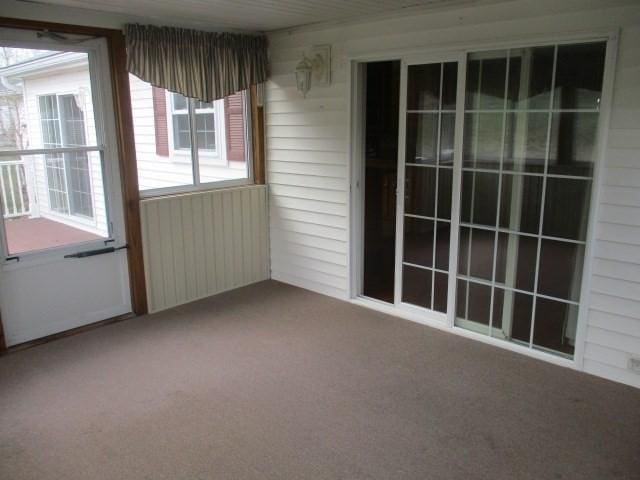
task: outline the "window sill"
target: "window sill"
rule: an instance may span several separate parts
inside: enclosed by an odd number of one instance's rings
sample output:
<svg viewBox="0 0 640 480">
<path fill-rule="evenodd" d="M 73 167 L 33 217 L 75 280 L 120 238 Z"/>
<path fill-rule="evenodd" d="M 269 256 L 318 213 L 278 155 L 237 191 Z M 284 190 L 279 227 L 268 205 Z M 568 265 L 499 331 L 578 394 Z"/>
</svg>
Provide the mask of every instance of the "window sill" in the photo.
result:
<svg viewBox="0 0 640 480">
<path fill-rule="evenodd" d="M 197 193 L 203 193 L 215 191 L 223 189 L 245 186 L 251 186 L 256 185 L 253 179 L 245 178 L 241 179 L 235 179 L 216 182 L 206 183 L 198 185 L 193 185 L 170 187 L 142 190 L 139 192 L 141 200 L 145 200 L 155 198 L 167 197 L 186 194 Z"/>
</svg>

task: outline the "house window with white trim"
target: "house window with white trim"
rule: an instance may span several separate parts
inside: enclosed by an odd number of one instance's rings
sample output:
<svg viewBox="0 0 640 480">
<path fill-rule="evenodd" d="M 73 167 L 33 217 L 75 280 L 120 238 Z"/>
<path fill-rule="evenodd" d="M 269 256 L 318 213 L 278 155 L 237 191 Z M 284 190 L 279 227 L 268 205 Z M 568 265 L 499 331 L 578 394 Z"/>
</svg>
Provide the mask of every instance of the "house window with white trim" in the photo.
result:
<svg viewBox="0 0 640 480">
<path fill-rule="evenodd" d="M 94 215 L 93 208 L 93 198 L 91 184 L 91 174 L 88 156 L 86 152 L 46 153 L 45 162 L 50 208 L 53 212 L 92 219 Z M 42 143 L 44 148 L 56 148 L 86 146 L 85 122 L 83 110 L 78 97 L 72 94 L 58 95 L 57 94 L 38 96 L 38 102 L 42 134 Z"/>
<path fill-rule="evenodd" d="M 207 103 L 153 86 L 130 75 L 131 96 L 138 171 L 139 188 L 144 196 L 151 196 L 252 183 L 251 164 L 248 160 L 250 131 L 247 110 L 246 92 L 239 92 L 226 98 Z"/>
</svg>

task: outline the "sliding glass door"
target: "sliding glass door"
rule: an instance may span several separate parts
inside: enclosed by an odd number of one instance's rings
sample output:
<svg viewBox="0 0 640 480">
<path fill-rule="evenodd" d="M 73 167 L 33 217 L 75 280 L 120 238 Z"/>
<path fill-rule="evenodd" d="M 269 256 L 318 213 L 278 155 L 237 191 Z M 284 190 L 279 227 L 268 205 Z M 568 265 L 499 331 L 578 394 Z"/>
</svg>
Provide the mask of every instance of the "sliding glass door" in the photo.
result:
<svg viewBox="0 0 640 480">
<path fill-rule="evenodd" d="M 450 325 L 561 356 L 572 357 L 574 353 L 594 173 L 605 61 L 606 41 L 538 46 L 465 53 L 456 60 L 431 63 L 403 62 L 401 103 L 395 305 L 401 308 L 418 308 L 436 315 L 446 313 Z"/>
<path fill-rule="evenodd" d="M 465 95 L 465 109 L 458 261 L 456 325 L 495 337 L 571 357 L 574 350 L 590 201 L 605 53 L 605 43 L 586 44 L 536 47 L 475 53 L 468 55 Z"/>
</svg>

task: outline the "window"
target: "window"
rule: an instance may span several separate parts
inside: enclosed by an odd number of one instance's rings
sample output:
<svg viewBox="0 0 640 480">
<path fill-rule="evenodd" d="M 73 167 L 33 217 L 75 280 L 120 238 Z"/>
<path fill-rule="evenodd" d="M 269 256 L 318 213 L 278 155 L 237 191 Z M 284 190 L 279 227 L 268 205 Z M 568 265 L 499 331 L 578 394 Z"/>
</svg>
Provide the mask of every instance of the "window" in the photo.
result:
<svg viewBox="0 0 640 480">
<path fill-rule="evenodd" d="M 173 129 L 173 140 L 175 149 L 191 149 L 191 143 L 189 123 L 188 99 L 181 95 L 173 93 L 171 97 Z"/>
<path fill-rule="evenodd" d="M 207 103 L 153 86 L 131 75 L 130 83 L 139 186 L 144 195 L 153 195 L 244 184 L 251 182 L 251 165 L 248 161 L 248 139 L 250 134 L 245 93 L 241 92 L 221 100 Z"/>
<path fill-rule="evenodd" d="M 68 152 L 63 154 L 57 153 L 50 153 L 45 155 L 45 163 L 50 206 L 51 210 L 62 214 L 93 218 L 93 206 L 91 184 L 91 175 L 88 156 L 86 152 Z M 83 111 L 79 104 L 79 98 L 75 95 L 46 95 L 38 97 L 42 135 L 43 148 L 77 147 L 86 145 L 85 126 Z"/>
</svg>

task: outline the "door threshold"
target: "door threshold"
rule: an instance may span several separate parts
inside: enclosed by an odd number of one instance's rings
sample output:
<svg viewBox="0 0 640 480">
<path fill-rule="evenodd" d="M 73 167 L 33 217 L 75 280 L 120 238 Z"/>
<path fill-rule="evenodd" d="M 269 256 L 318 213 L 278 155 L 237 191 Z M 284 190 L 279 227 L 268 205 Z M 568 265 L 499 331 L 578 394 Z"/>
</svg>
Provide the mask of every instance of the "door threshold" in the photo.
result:
<svg viewBox="0 0 640 480">
<path fill-rule="evenodd" d="M 351 299 L 351 303 L 384 313 L 397 317 L 415 322 L 428 326 L 444 330 L 450 331 L 447 321 L 446 316 L 437 312 L 433 312 L 404 304 L 397 305 L 389 303 L 363 296 L 359 296 Z"/>
<path fill-rule="evenodd" d="M 8 347 L 4 351 L 0 351 L 0 356 L 6 355 L 58 340 L 64 338 L 73 336 L 102 327 L 107 325 L 116 323 L 133 318 L 137 316 L 134 312 L 124 314 L 71 329 L 49 335 L 36 339 L 21 343 Z"/>
</svg>

